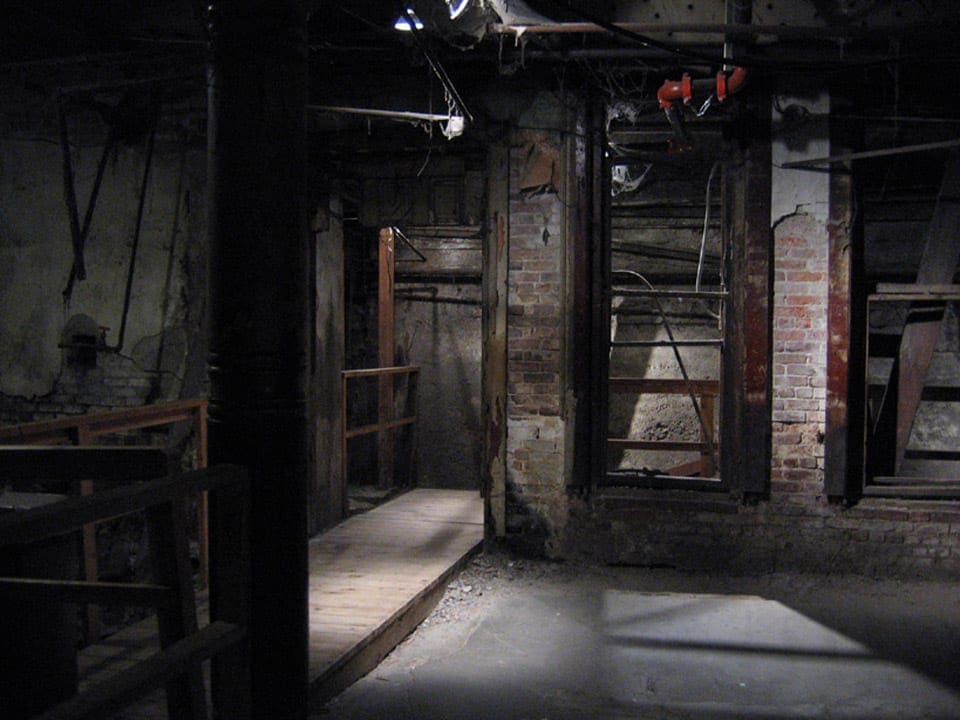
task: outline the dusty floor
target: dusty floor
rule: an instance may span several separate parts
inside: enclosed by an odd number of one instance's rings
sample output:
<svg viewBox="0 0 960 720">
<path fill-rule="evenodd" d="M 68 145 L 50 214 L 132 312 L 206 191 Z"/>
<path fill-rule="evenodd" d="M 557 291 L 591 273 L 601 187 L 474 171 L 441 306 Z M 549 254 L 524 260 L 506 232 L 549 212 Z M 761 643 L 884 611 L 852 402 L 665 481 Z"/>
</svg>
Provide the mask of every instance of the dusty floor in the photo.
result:
<svg viewBox="0 0 960 720">
<path fill-rule="evenodd" d="M 604 567 L 519 560 L 498 554 L 478 556 L 452 584 L 435 612 L 373 672 L 311 715 L 312 720 L 500 718 L 538 720 L 576 718 L 704 718 L 709 720 L 787 718 L 960 719 L 960 586 L 948 583 L 882 581 L 862 578 L 779 574 L 754 577 L 727 577 L 653 569 Z"/>
</svg>

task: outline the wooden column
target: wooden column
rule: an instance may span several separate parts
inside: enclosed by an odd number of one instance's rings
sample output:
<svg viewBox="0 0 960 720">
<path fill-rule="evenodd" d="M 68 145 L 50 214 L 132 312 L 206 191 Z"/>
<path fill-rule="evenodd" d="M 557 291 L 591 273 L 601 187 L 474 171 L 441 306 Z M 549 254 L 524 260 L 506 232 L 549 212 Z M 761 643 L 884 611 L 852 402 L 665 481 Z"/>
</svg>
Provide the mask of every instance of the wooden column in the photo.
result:
<svg viewBox="0 0 960 720">
<path fill-rule="evenodd" d="M 862 239 L 854 225 L 855 202 L 853 177 L 849 166 L 837 165 L 831 168 L 829 193 L 828 248 L 828 319 L 824 478 L 824 488 L 827 495 L 836 498 L 854 498 L 861 494 L 863 485 L 864 393 L 865 360 L 862 341 L 865 333 L 863 313 L 863 272 Z M 850 148 L 831 130 L 831 152 L 838 155 Z"/>
<path fill-rule="evenodd" d="M 508 199 L 509 149 L 503 142 L 490 145 L 487 158 L 488 186 L 487 230 L 484 234 L 482 324 L 482 404 L 484 435 L 482 475 L 482 488 L 485 498 L 485 524 L 487 534 L 498 538 L 506 535 L 506 418 L 507 320 L 509 228 L 508 224 L 509 206 Z"/>
<path fill-rule="evenodd" d="M 744 493 L 762 494 L 768 491 L 771 453 L 771 326 L 772 266 L 770 104 L 769 94 L 754 85 L 751 118 L 738 124 L 737 129 L 742 135 L 730 145 L 732 161 L 725 164 L 723 178 L 724 230 L 728 251 L 727 279 L 731 298 L 725 309 L 722 413 L 721 476 L 724 482 Z"/>
<path fill-rule="evenodd" d="M 83 526 L 81 535 L 82 542 L 83 575 L 86 582 L 95 582 L 99 581 L 98 556 L 96 538 L 96 523 L 88 523 Z M 99 642 L 102 629 L 99 606 L 94 604 L 87 604 L 83 610 L 84 637 L 87 643 L 92 644 Z M 77 428 L 76 445 L 81 446 L 89 446 L 92 442 L 92 435 L 86 427 L 82 425 Z M 79 490 L 81 496 L 88 496 L 94 493 L 94 479 L 88 478 L 79 480 Z"/>
<path fill-rule="evenodd" d="M 157 617 L 161 648 L 166 648 L 197 632 L 198 627 L 192 573 L 189 561 L 189 553 L 185 498 L 177 497 L 173 501 L 149 508 L 147 515 L 155 582 L 171 589 L 170 593 L 176 600 L 158 608 Z M 189 720 L 200 720 L 206 717 L 206 702 L 200 663 L 183 668 L 184 673 L 167 683 L 166 696 L 169 716 Z"/>
<path fill-rule="evenodd" d="M 378 363 L 380 368 L 393 367 L 395 362 L 394 281 L 395 255 L 395 236 L 392 228 L 380 229 L 379 241 L 378 324 Z M 382 430 L 379 435 L 378 452 L 379 484 L 380 488 L 391 488 L 394 483 L 394 429 Z M 378 382 L 378 422 L 384 423 L 394 419 L 394 375 L 382 375 Z"/>
<path fill-rule="evenodd" d="M 307 391 L 309 360 L 310 280 L 310 247 L 306 203 L 305 107 L 307 94 L 307 4 L 302 1 L 214 0 L 207 5 L 211 63 L 208 76 L 208 229 L 210 245 L 210 461 L 243 465 L 250 470 L 251 519 L 248 539 L 251 552 L 250 646 L 253 718 L 277 720 L 305 718 L 308 704 L 308 604 L 307 491 L 311 470 Z M 219 615 L 218 597 L 212 597 L 211 614 Z"/>
<path fill-rule="evenodd" d="M 335 191 L 329 198 L 324 197 L 316 204 L 313 223 L 314 287 L 313 357 L 311 367 L 314 416 L 312 426 L 317 467 L 311 478 L 309 530 L 312 535 L 342 519 L 348 510 L 345 475 L 343 471 L 341 440 L 341 387 L 340 372 L 345 366 L 344 308 L 344 257 L 342 203 Z M 313 179 L 312 184 L 320 185 L 320 179 Z"/>
</svg>

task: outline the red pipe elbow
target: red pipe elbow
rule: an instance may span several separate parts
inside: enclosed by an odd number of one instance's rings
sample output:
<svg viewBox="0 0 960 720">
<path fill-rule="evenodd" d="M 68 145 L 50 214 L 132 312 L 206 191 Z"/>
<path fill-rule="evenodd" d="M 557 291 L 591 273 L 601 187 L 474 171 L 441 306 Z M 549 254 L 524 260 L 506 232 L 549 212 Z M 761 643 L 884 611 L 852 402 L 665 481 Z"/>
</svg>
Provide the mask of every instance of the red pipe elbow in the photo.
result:
<svg viewBox="0 0 960 720">
<path fill-rule="evenodd" d="M 668 109 L 672 106 L 673 101 L 682 99 L 687 104 L 692 96 L 692 81 L 689 75 L 685 73 L 679 81 L 665 80 L 657 92 L 657 98 L 661 109 Z"/>
<path fill-rule="evenodd" d="M 682 100 L 684 104 L 689 104 L 693 96 L 693 82 L 689 75 L 685 73 L 680 80 L 665 80 L 657 92 L 658 103 L 662 109 L 669 109 L 676 100 Z M 722 71 L 718 72 L 716 78 L 716 97 L 721 103 L 730 95 L 741 89 L 745 81 L 747 72 L 745 68 L 738 66 L 728 75 Z"/>
</svg>

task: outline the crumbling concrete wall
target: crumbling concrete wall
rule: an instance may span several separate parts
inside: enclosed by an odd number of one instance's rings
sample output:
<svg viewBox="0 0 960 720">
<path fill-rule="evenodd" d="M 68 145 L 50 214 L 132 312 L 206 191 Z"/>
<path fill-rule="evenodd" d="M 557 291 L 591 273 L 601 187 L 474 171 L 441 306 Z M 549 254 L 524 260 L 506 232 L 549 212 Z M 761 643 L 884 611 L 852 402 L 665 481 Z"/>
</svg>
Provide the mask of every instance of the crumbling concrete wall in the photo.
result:
<svg viewBox="0 0 960 720">
<path fill-rule="evenodd" d="M 206 339 L 203 332 L 205 155 L 202 147 L 187 146 L 176 134 L 158 132 L 146 193 L 123 345 L 118 347 L 132 242 L 135 234 L 139 193 L 146 157 L 142 144 L 120 145 L 108 160 L 85 248 L 87 278 L 76 282 L 68 301 L 63 297 L 73 258 L 68 214 L 64 203 L 60 146 L 40 138 L 6 137 L 0 139 L 0 312 L 0 421 L 18 422 L 121 406 L 134 406 L 202 391 Z M 72 146 L 77 198 L 82 219 L 102 148 L 92 143 Z M 72 344 L 77 321 L 96 330 L 95 351 L 82 359 L 61 344 Z"/>
</svg>

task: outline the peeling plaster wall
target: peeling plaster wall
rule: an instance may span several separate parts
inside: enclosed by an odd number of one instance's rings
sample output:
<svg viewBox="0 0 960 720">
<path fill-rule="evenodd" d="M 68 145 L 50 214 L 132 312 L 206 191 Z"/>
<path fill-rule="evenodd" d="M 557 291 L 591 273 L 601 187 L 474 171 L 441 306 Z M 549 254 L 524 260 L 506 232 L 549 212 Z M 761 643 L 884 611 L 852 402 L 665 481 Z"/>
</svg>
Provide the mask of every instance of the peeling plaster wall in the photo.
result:
<svg viewBox="0 0 960 720">
<path fill-rule="evenodd" d="M 818 85 L 805 90 L 802 86 L 793 85 L 775 97 L 772 115 L 772 191 L 771 214 L 772 224 L 776 225 L 781 219 L 795 213 L 811 214 L 817 222 L 826 223 L 829 207 L 829 174 L 820 166 L 815 169 L 791 169 L 782 167 L 783 163 L 826 157 L 830 154 L 829 132 L 827 116 L 830 110 L 829 95 Z"/>
<path fill-rule="evenodd" d="M 67 210 L 63 199 L 62 158 L 59 144 L 11 137 L 0 138 L 0 322 L 0 409 L 3 422 L 14 422 L 179 397 L 186 377 L 190 393 L 201 391 L 200 368 L 205 361 L 203 331 L 205 154 L 201 148 L 188 148 L 175 137 L 158 134 L 146 195 L 123 348 L 115 353 L 96 353 L 96 366 L 74 367 L 65 361 L 68 353 L 58 347 L 66 322 L 77 313 L 90 317 L 95 325 L 109 328 L 103 336 L 107 346 L 118 343 L 131 245 L 135 231 L 138 199 L 145 159 L 143 145 L 120 145 L 108 161 L 86 244 L 87 279 L 76 282 L 68 305 L 62 298 L 72 263 L 72 244 Z M 102 147 L 75 144 L 72 155 L 81 222 Z"/>
</svg>

